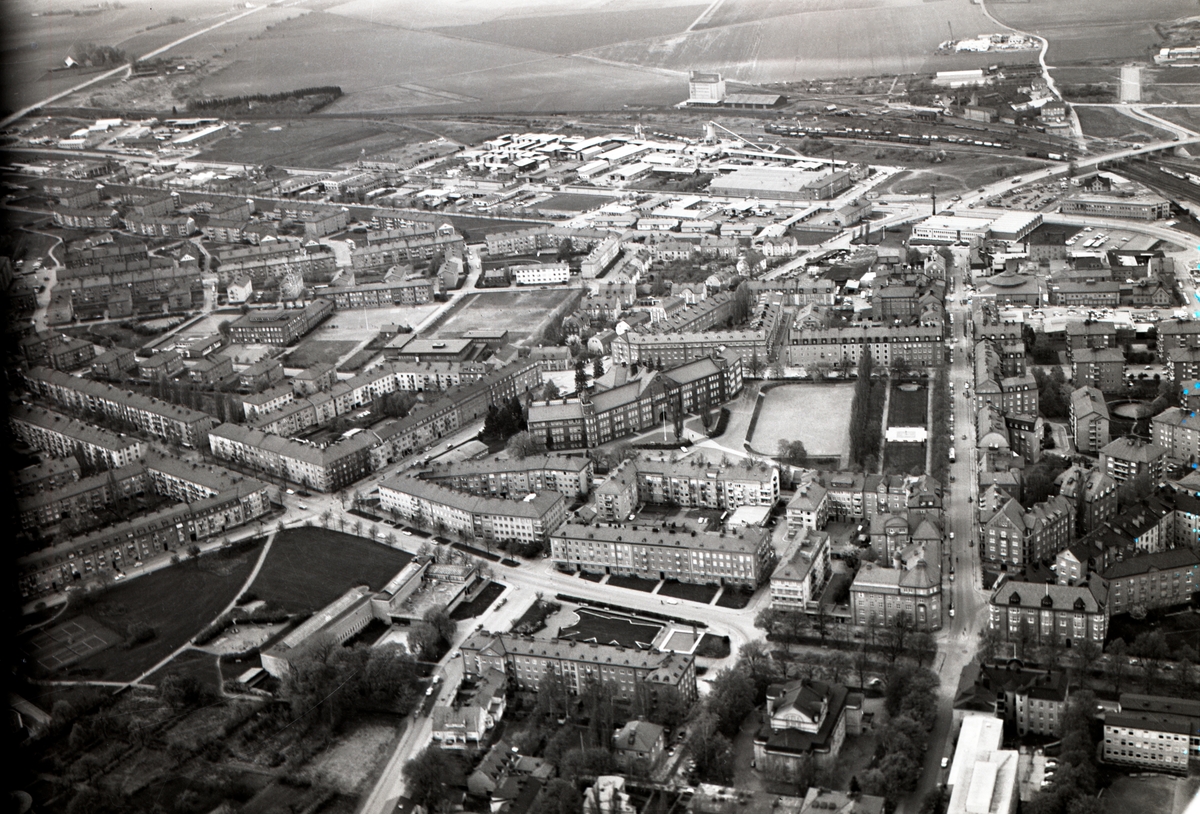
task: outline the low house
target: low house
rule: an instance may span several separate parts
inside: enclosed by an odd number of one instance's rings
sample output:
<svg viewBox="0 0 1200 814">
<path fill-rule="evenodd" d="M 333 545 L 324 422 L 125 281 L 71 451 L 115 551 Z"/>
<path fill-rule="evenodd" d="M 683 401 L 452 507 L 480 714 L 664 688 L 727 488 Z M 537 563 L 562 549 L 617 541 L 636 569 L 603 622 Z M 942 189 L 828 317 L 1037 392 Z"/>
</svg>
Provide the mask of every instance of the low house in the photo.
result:
<svg viewBox="0 0 1200 814">
<path fill-rule="evenodd" d="M 658 761 L 666 747 L 666 734 L 663 726 L 642 720 L 631 720 L 613 736 L 613 750 L 618 765 L 628 770 L 635 766 L 653 767 Z"/>
<path fill-rule="evenodd" d="M 467 788 L 470 793 L 477 796 L 490 796 L 500 789 L 506 780 L 516 777 L 527 777 L 545 780 L 553 776 L 554 766 L 540 759 L 520 754 L 517 749 L 503 740 L 498 740 L 492 747 L 474 771 L 467 779 Z"/>
<path fill-rule="evenodd" d="M 444 748 L 465 749 L 470 744 L 478 744 L 486 739 L 486 735 L 502 718 L 506 707 L 505 692 L 508 677 L 499 670 L 489 669 L 471 686 L 464 682 L 458 689 L 450 704 L 439 704 L 432 709 L 432 739 Z"/>
</svg>

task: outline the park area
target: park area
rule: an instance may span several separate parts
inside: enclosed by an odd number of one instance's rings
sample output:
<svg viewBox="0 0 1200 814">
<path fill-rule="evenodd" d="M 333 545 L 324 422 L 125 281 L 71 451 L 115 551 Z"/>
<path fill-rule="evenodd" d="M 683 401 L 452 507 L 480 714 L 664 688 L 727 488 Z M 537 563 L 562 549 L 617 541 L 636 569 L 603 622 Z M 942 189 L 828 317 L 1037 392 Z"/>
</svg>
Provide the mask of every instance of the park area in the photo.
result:
<svg viewBox="0 0 1200 814">
<path fill-rule="evenodd" d="M 375 590 L 381 589 L 413 558 L 409 553 L 364 538 L 336 531 L 312 527 L 301 527 L 278 532 L 261 570 L 247 593 L 274 606 L 281 607 L 290 613 L 312 612 L 328 604 L 353 586 L 366 585 Z"/>
<path fill-rule="evenodd" d="M 612 612 L 584 606 L 576 611 L 577 621 L 572 625 L 561 628 L 558 632 L 558 638 L 597 643 L 649 649 L 662 630 L 662 625 Z"/>
<path fill-rule="evenodd" d="M 57 670 L 57 677 L 129 682 L 196 635 L 236 597 L 258 558 L 262 540 L 208 554 L 128 580 L 98 592 L 73 595 L 65 614 L 50 627 L 21 642 L 22 651 L 44 670 Z"/>
<path fill-rule="evenodd" d="M 514 290 L 468 295 L 464 304 L 454 310 L 438 327 L 436 333 L 438 338 L 459 338 L 467 331 L 484 328 L 491 330 L 505 330 L 511 332 L 510 340 L 519 341 L 524 338 L 536 334 L 548 320 L 552 311 L 569 297 L 579 295 L 579 290 L 559 287 L 545 290 Z"/>
<path fill-rule="evenodd" d="M 810 457 L 838 458 L 844 461 L 849 449 L 848 433 L 854 384 L 816 385 L 795 384 L 766 389 L 753 424 L 753 432 L 745 439 L 761 454 L 776 455 L 781 440 L 801 441 Z"/>
</svg>

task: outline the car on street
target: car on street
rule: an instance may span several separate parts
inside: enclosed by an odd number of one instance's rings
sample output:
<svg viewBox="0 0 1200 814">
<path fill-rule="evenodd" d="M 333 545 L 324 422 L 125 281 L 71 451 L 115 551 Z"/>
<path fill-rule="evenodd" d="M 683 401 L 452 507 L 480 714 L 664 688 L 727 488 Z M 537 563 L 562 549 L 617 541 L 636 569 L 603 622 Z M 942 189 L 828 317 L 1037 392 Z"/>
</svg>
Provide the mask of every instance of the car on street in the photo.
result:
<svg viewBox="0 0 1200 814">
<path fill-rule="evenodd" d="M 950 758 L 945 756 L 941 760 L 941 768 L 945 769 L 949 766 Z"/>
<path fill-rule="evenodd" d="M 406 536 L 410 537 L 412 536 L 412 532 L 406 529 L 405 529 L 401 532 L 403 536 Z"/>
<path fill-rule="evenodd" d="M 301 510 L 305 510 L 309 509 L 307 505 L 303 503 L 299 503 L 297 507 Z"/>
</svg>

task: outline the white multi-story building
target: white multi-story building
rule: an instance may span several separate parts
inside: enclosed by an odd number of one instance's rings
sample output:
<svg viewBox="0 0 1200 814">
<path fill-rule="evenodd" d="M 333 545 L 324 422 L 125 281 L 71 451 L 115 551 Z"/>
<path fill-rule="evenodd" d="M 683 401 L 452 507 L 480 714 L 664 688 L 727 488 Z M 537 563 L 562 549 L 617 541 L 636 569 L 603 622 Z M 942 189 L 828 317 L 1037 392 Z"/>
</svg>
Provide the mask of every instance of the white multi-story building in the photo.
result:
<svg viewBox="0 0 1200 814">
<path fill-rule="evenodd" d="M 549 264 L 511 267 L 510 272 L 517 285 L 538 285 L 561 284 L 568 282 L 570 278 L 570 269 L 567 263 Z"/>
</svg>

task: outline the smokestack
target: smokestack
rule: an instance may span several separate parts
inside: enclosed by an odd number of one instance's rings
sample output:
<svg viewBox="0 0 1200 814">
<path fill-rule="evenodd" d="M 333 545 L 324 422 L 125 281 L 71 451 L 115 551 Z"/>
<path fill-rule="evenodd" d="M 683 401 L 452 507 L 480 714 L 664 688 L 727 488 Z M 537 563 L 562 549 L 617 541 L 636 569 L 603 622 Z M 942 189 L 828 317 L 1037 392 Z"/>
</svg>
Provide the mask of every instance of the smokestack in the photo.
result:
<svg viewBox="0 0 1200 814">
<path fill-rule="evenodd" d="M 937 213 L 936 192 L 936 188 L 933 186 L 931 186 L 931 193 L 932 209 L 931 214 L 936 215 Z"/>
</svg>

